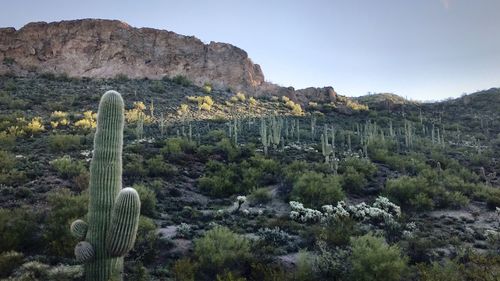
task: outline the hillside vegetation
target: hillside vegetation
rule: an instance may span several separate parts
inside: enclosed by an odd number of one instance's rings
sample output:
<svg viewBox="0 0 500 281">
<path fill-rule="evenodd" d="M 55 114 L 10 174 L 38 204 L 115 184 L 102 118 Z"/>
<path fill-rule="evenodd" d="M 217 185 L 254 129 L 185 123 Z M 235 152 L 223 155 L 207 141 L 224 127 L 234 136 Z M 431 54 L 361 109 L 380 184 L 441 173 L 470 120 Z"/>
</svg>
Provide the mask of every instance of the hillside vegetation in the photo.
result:
<svg viewBox="0 0 500 281">
<path fill-rule="evenodd" d="M 83 280 L 82 266 L 74 260 L 74 246 L 77 242 L 68 228 L 73 220 L 86 218 L 89 195 L 89 165 L 92 154 L 98 102 L 107 89 L 120 92 L 125 102 L 125 123 L 123 154 L 123 187 L 135 187 L 141 198 L 141 213 L 135 246 L 125 258 L 125 280 L 476 280 L 499 280 L 500 267 L 500 89 L 492 89 L 437 103 L 410 102 L 393 95 L 369 96 L 355 99 L 339 96 L 336 102 L 300 104 L 283 96 L 254 97 L 242 92 L 213 89 L 210 83 L 198 88 L 183 76 L 160 80 L 134 80 L 121 76 L 111 79 L 71 79 L 63 76 L 44 75 L 27 78 L 0 76 L 0 280 Z"/>
</svg>

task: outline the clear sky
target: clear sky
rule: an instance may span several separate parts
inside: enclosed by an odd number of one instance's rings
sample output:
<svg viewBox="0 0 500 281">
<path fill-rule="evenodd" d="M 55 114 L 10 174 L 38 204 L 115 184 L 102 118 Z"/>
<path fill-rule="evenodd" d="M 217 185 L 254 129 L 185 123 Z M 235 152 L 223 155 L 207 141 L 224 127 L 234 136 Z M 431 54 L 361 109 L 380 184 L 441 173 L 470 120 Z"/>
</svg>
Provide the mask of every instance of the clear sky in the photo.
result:
<svg viewBox="0 0 500 281">
<path fill-rule="evenodd" d="M 193 35 L 206 42 L 212 41 L 227 42 L 246 50 L 254 62 L 260 64 L 268 81 L 295 88 L 332 86 L 341 94 L 351 96 L 363 95 L 369 92 L 391 92 L 410 98 L 422 100 L 438 100 L 493 87 L 500 87 L 500 0 L 246 0 L 201 0 L 123 1 L 24 0 L 0 1 L 0 27 L 12 26 L 18 28 L 31 21 L 57 21 L 65 19 L 90 18 L 118 19 L 137 27 L 149 27 L 169 30 L 186 35 Z"/>
</svg>

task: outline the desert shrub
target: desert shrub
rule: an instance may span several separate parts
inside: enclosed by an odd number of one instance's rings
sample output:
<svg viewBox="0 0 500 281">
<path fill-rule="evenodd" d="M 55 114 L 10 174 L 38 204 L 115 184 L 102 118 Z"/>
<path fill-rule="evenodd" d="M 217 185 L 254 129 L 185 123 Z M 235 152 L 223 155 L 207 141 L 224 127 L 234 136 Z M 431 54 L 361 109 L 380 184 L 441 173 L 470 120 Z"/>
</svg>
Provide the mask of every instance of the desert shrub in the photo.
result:
<svg viewBox="0 0 500 281">
<path fill-rule="evenodd" d="M 235 161 L 236 159 L 239 155 L 239 149 L 235 146 L 233 142 L 227 138 L 222 138 L 218 143 L 217 141 L 214 151 L 219 154 L 223 156 L 226 160 L 231 161 Z"/>
<path fill-rule="evenodd" d="M 344 248 L 338 247 L 330 248 L 326 246 L 326 244 L 319 240 L 318 245 L 319 249 L 319 253 L 314 257 L 313 262 L 314 268 L 316 268 L 317 273 L 319 276 L 318 280 L 349 280 L 348 277 L 351 270 L 351 266 L 349 258 L 350 254 L 349 248 Z"/>
<path fill-rule="evenodd" d="M 373 236 L 368 234 L 360 237 L 352 238 L 352 253 L 351 257 L 352 269 L 352 276 L 353 280 L 364 281 L 364 280 L 371 281 L 398 281 L 402 279 L 407 269 L 407 258 L 402 255 L 398 246 L 391 246 L 386 243 L 383 238 Z"/>
<path fill-rule="evenodd" d="M 212 85 L 210 83 L 206 82 L 205 82 L 202 88 L 202 90 L 204 93 L 205 94 L 210 94 L 212 91 Z"/>
<path fill-rule="evenodd" d="M 184 86 L 189 86 L 193 83 L 185 76 L 181 75 L 177 75 L 173 77 L 172 80 L 175 83 Z"/>
<path fill-rule="evenodd" d="M 224 273 L 218 274 L 216 276 L 216 281 L 247 281 L 247 279 L 243 277 L 240 277 L 236 274 L 230 271 L 225 271 Z"/>
<path fill-rule="evenodd" d="M 290 100 L 289 100 L 285 102 L 285 106 L 290 109 L 291 109 L 293 114 L 296 115 L 302 115 L 303 113 L 301 106 L 301 105 Z"/>
<path fill-rule="evenodd" d="M 286 269 L 278 265 L 268 264 L 263 261 L 261 262 L 252 263 L 251 268 L 251 273 L 250 280 L 274 281 L 284 281 L 291 280 L 291 274 L 288 274 Z"/>
<path fill-rule="evenodd" d="M 15 192 L 14 193 L 15 197 L 19 199 L 22 198 L 31 198 L 33 195 L 33 193 L 31 189 L 27 187 L 23 186 L 18 186 L 20 187 L 15 188 Z"/>
<path fill-rule="evenodd" d="M 24 259 L 24 255 L 21 253 L 14 251 L 5 251 L 7 252 L 0 253 L 0 278 L 4 278 L 10 276 L 11 273 L 22 264 Z"/>
<path fill-rule="evenodd" d="M 40 231 L 38 222 L 39 218 L 33 210 L 25 208 L 5 209 L 0 208 L 0 252 L 10 251 L 11 250 L 20 251 L 37 249 L 38 243 L 41 243 L 39 235 Z"/>
<path fill-rule="evenodd" d="M 220 162 L 214 161 L 209 161 L 206 166 L 205 171 L 205 175 L 201 177 L 198 181 L 199 186 L 202 191 L 209 192 L 213 196 L 218 197 L 222 197 L 229 196 L 236 193 L 240 193 L 241 189 L 239 185 L 234 185 L 234 183 L 238 181 L 237 165 L 233 163 L 226 165 Z"/>
<path fill-rule="evenodd" d="M 250 255 L 250 245 L 248 240 L 244 237 L 233 232 L 225 227 L 217 226 L 208 231 L 200 238 L 195 240 L 194 247 L 194 252 L 202 269 L 207 272 L 212 273 L 222 272 L 223 269 L 241 269 L 241 266 L 248 262 Z"/>
<path fill-rule="evenodd" d="M 463 266 L 455 261 L 451 260 L 445 260 L 442 265 L 436 262 L 429 265 L 424 264 L 420 264 L 417 266 L 419 278 L 419 280 L 426 281 L 444 281 L 448 280 L 461 281 L 466 281 L 465 276 L 462 274 Z"/>
<path fill-rule="evenodd" d="M 69 156 L 68 155 L 52 160 L 50 163 L 54 170 L 63 178 L 68 179 L 76 176 L 80 174 L 84 171 L 86 171 L 86 168 L 83 162 L 78 160 L 74 160 Z"/>
<path fill-rule="evenodd" d="M 313 238 L 317 241 L 320 240 L 324 242 L 326 246 L 330 247 L 330 248 L 349 245 L 351 237 L 358 233 L 359 231 L 355 220 L 349 217 L 341 218 L 334 220 L 329 221 L 323 225 L 319 226 L 320 225 L 313 226 L 309 229 L 312 233 L 311 238 Z"/>
<path fill-rule="evenodd" d="M 298 161 L 296 160 L 284 167 L 283 172 L 285 179 L 288 183 L 292 184 L 304 173 L 311 170 L 311 165 L 305 161 Z"/>
<path fill-rule="evenodd" d="M 186 139 L 178 137 L 173 137 L 175 138 L 169 138 L 165 141 L 165 145 L 160 149 L 160 152 L 168 156 L 175 156 L 182 153 L 183 152 L 190 152 L 194 151 L 196 147 L 195 143 Z"/>
<path fill-rule="evenodd" d="M 193 281 L 197 280 L 195 278 L 198 266 L 197 263 L 187 258 L 183 258 L 178 260 L 173 264 L 172 271 L 176 281 Z"/>
<path fill-rule="evenodd" d="M 75 176 L 73 179 L 74 186 L 74 190 L 78 192 L 81 192 L 87 189 L 89 185 L 90 177 L 90 173 L 86 170 L 82 170 L 79 175 Z"/>
<path fill-rule="evenodd" d="M 350 193 L 354 193 L 357 194 L 361 193 L 363 189 L 367 184 L 368 182 L 362 173 L 359 173 L 354 167 L 350 166 L 348 166 L 344 171 L 342 175 L 342 185 L 343 189 Z"/>
<path fill-rule="evenodd" d="M 238 100 L 242 102 L 244 102 L 246 99 L 246 97 L 244 93 L 242 92 L 238 92 L 235 96 L 237 99 Z"/>
<path fill-rule="evenodd" d="M 366 178 L 368 178 L 374 175 L 377 170 L 377 166 L 374 164 L 368 159 L 364 158 L 353 157 L 349 157 L 345 159 L 343 159 L 340 163 L 339 168 L 339 172 L 343 173 L 344 172 L 350 167 L 351 167 Z"/>
<path fill-rule="evenodd" d="M 49 136 L 48 141 L 49 146 L 51 150 L 56 151 L 67 151 L 76 150 L 80 148 L 81 142 L 81 136 L 77 135 L 70 135 L 65 134 L 61 135 L 53 135 Z"/>
<path fill-rule="evenodd" d="M 141 184 L 136 184 L 132 187 L 139 193 L 141 204 L 141 214 L 147 216 L 154 217 L 156 214 L 156 209 L 157 201 L 156 194 L 153 190 L 146 186 Z"/>
<path fill-rule="evenodd" d="M 125 264 L 124 277 L 125 280 L 143 281 L 149 281 L 151 280 L 151 276 L 149 272 L 148 268 L 146 268 L 142 262 L 138 261 L 133 261 Z"/>
<path fill-rule="evenodd" d="M 27 181 L 27 178 L 25 172 L 14 169 L 9 171 L 3 172 L 0 173 L 0 184 L 11 186 L 17 186 L 21 185 Z"/>
<path fill-rule="evenodd" d="M 4 149 L 8 150 L 12 149 L 15 145 L 16 143 L 16 136 L 3 131 L 1 132 L 0 133 L 0 147 L 2 147 Z"/>
<path fill-rule="evenodd" d="M 227 138 L 227 135 L 225 131 L 220 129 L 216 129 L 216 130 L 210 130 L 206 136 L 206 140 L 209 142 L 218 142 L 224 138 Z"/>
<path fill-rule="evenodd" d="M 138 154 L 132 154 L 126 153 L 124 156 L 124 175 L 127 176 L 136 178 L 138 177 L 142 177 L 146 176 L 148 172 L 146 168 L 144 167 L 143 163 L 143 159 L 142 155 Z"/>
<path fill-rule="evenodd" d="M 444 208 L 449 207 L 454 208 L 458 208 L 465 205 L 469 202 L 468 198 L 458 191 L 447 191 L 445 181 L 447 177 L 440 177 L 433 171 L 426 169 L 425 168 L 418 177 L 411 177 L 405 176 L 395 179 L 391 179 L 386 182 L 386 187 L 385 191 L 388 196 L 399 205 L 404 208 L 414 210 L 430 210 L 427 208 L 434 206 L 440 208 Z"/>
<path fill-rule="evenodd" d="M 43 132 L 45 129 L 41 118 L 39 117 L 34 117 L 26 126 L 24 129 L 26 132 L 32 134 L 30 135 L 34 135 Z"/>
<path fill-rule="evenodd" d="M 159 155 L 147 160 L 146 163 L 149 175 L 153 177 L 157 177 L 166 176 L 164 177 L 172 176 L 176 174 L 177 174 L 178 170 L 176 167 L 170 164 L 166 163 L 161 155 Z"/>
<path fill-rule="evenodd" d="M 74 125 L 77 128 L 83 131 L 87 132 L 97 126 L 97 113 L 93 113 L 92 111 L 85 111 L 83 114 L 83 118 L 75 122 Z"/>
<path fill-rule="evenodd" d="M 80 280 L 83 276 L 83 267 L 80 265 L 71 266 L 65 265 L 60 265 L 52 267 L 46 264 L 35 261 L 31 261 L 24 264 L 13 274 L 14 278 L 8 280 L 19 281 L 43 281 L 47 280 L 68 281 Z"/>
<path fill-rule="evenodd" d="M 340 176 L 328 175 L 315 172 L 306 172 L 301 175 L 293 185 L 291 196 L 292 200 L 300 202 L 309 207 L 319 208 L 324 205 L 329 204 L 335 205 L 336 203 L 344 198 L 344 194 L 341 188 Z"/>
<path fill-rule="evenodd" d="M 495 255 L 481 254 L 475 251 L 467 250 L 459 254 L 459 256 L 452 260 L 445 260 L 440 263 L 435 262 L 431 264 L 417 264 L 417 272 L 419 280 L 430 281 L 445 281 L 449 280 L 466 281 L 489 281 L 498 280 L 498 275 L 500 272 L 500 255 Z"/>
<path fill-rule="evenodd" d="M 162 82 L 157 80 L 153 81 L 149 88 L 152 92 L 158 93 L 162 93 L 165 92 L 165 88 Z"/>
<path fill-rule="evenodd" d="M 88 196 L 87 194 L 79 195 L 72 195 L 68 189 L 60 189 L 49 193 L 47 200 L 50 210 L 47 214 L 46 222 L 43 229 L 43 237 L 45 241 L 46 249 L 49 254 L 57 256 L 71 258 L 74 254 L 74 247 L 76 242 L 77 242 L 70 232 L 69 225 L 76 219 L 83 218 L 87 212 Z"/>
<path fill-rule="evenodd" d="M 300 251 L 298 257 L 297 261 L 297 265 L 294 274 L 294 280 L 301 281 L 312 281 L 317 280 L 314 268 L 314 264 L 313 262 L 314 256 L 310 253 L 308 253 L 304 251 Z"/>
<path fill-rule="evenodd" d="M 203 191 L 208 192 L 213 196 L 218 197 L 223 197 L 235 194 L 245 194 L 251 191 L 267 185 L 276 182 L 279 172 L 279 166 L 277 162 L 271 159 L 266 159 L 259 156 L 255 156 L 239 163 L 233 163 L 225 164 L 221 162 L 213 161 L 209 161 L 206 166 L 204 175 L 198 180 L 199 186 Z"/>
<path fill-rule="evenodd" d="M 14 155 L 12 153 L 2 150 L 0 150 L 0 169 L 2 172 L 6 172 L 14 168 L 16 164 L 16 160 Z"/>
<path fill-rule="evenodd" d="M 264 188 L 258 188 L 253 191 L 252 192 L 250 196 L 250 202 L 253 204 L 264 204 L 272 200 L 272 195 L 268 188 L 262 187 Z"/>
<path fill-rule="evenodd" d="M 159 242 L 158 237 L 156 231 L 156 226 L 153 220 L 145 216 L 141 215 L 139 221 L 137 236 L 134 246 L 129 255 L 133 260 L 137 260 L 146 263 L 152 263 L 154 260 L 158 251 L 157 247 Z"/>
</svg>

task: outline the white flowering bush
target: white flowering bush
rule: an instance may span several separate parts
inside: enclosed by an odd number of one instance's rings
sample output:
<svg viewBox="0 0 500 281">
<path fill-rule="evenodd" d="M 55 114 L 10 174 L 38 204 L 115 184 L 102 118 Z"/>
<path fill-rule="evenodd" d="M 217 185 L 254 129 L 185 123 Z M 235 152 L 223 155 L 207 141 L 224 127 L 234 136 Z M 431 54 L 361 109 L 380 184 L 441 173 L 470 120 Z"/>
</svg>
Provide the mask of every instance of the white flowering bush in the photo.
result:
<svg viewBox="0 0 500 281">
<path fill-rule="evenodd" d="M 416 229 L 416 225 L 412 223 L 406 225 L 402 225 L 397 221 L 401 216 L 401 208 L 384 197 L 379 196 L 371 206 L 364 202 L 354 205 L 348 205 L 343 201 L 339 201 L 336 206 L 330 205 L 326 205 L 322 206 L 321 211 L 304 207 L 302 203 L 294 201 L 289 202 L 291 208 L 290 215 L 290 219 L 303 223 L 326 223 L 340 221 L 346 219 L 351 219 L 372 226 L 384 227 L 390 235 L 395 235 L 398 233 L 403 236 L 410 237 Z"/>
</svg>

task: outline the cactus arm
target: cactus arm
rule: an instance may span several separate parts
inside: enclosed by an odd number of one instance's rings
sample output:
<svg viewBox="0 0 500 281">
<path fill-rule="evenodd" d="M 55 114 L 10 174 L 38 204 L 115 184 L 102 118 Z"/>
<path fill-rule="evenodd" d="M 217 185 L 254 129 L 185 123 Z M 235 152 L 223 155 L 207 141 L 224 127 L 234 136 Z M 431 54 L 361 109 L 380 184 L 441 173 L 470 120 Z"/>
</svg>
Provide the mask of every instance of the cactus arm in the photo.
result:
<svg viewBox="0 0 500 281">
<path fill-rule="evenodd" d="M 140 209 L 140 201 L 139 196 L 136 190 L 132 188 L 123 188 L 120 192 L 116 199 L 115 205 L 113 209 L 110 227 L 107 234 L 106 247 L 108 254 L 113 257 L 123 256 L 130 250 L 131 250 L 134 244 L 138 228 Z"/>
<path fill-rule="evenodd" d="M 88 224 L 84 221 L 80 219 L 77 219 L 71 224 L 70 229 L 73 236 L 79 240 L 83 240 L 85 237 L 87 233 L 88 228 Z"/>
<path fill-rule="evenodd" d="M 89 243 L 85 241 L 82 241 L 77 244 L 74 251 L 75 253 L 76 260 L 81 263 L 85 263 L 90 261 L 94 259 L 95 257 L 95 252 L 93 246 Z"/>
</svg>

